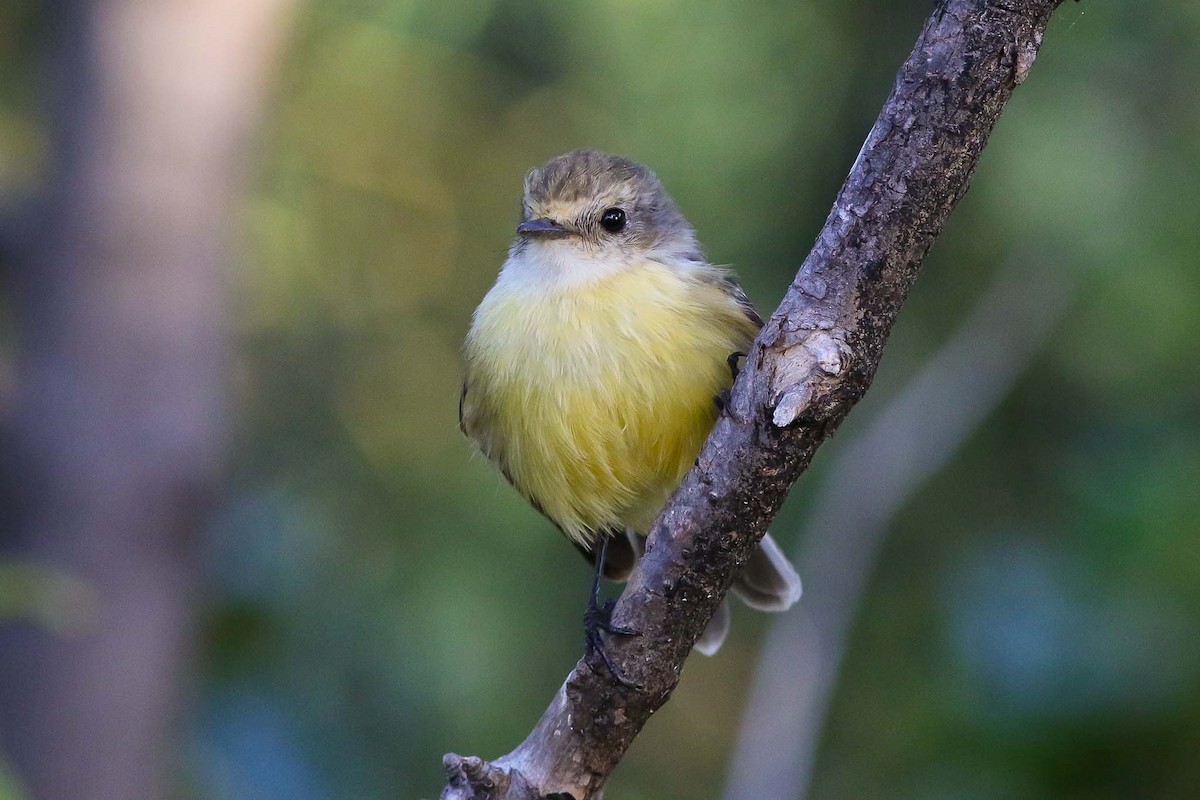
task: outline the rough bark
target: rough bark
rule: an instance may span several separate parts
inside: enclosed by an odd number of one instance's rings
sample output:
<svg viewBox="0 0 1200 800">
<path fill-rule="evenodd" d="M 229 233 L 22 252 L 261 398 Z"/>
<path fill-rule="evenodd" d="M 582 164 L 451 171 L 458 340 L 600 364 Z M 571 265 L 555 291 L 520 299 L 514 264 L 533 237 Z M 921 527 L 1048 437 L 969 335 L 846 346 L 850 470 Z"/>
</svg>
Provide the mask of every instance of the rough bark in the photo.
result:
<svg viewBox="0 0 1200 800">
<path fill-rule="evenodd" d="M 528 738 L 510 754 L 491 762 L 450 754 L 444 760 L 449 778 L 442 800 L 595 798 L 645 722 L 670 696 L 693 644 L 800 473 L 870 384 L 897 312 L 909 292 L 925 254 L 963 193 L 1002 108 L 1033 65 L 1048 19 L 1062 0 L 941 0 L 924 28 L 812 248 L 775 315 L 766 324 L 700 457 L 655 524 L 646 553 L 617 604 L 614 621 L 641 631 L 641 636 L 610 638 L 609 653 L 636 688 L 618 684 L 595 657 L 579 661 Z"/>
<path fill-rule="evenodd" d="M 25 619 L 0 625 L 0 736 L 7 760 L 31 800 L 157 798 L 171 796 L 175 727 L 186 693 L 198 575 L 197 534 L 218 478 L 227 425 L 223 270 L 245 149 L 291 0 L 93 0 L 51 5 L 59 42 L 48 60 L 57 73 L 48 93 L 55 126 L 53 167 L 45 197 L 6 242 L 17 345 L 12 403 L 0 452 L 0 556 L 47 586 L 64 581 L 75 588 L 71 625 L 53 630 Z"/>
</svg>

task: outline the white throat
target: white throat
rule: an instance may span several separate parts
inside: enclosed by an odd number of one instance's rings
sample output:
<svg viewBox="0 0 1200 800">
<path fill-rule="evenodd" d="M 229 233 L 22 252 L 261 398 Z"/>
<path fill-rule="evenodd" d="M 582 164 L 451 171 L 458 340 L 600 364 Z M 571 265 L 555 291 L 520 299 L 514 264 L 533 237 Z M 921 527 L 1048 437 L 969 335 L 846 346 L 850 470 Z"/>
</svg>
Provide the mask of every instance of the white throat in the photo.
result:
<svg viewBox="0 0 1200 800">
<path fill-rule="evenodd" d="M 509 256 L 500 273 L 499 282 L 539 289 L 580 287 L 627 269 L 629 262 L 621 252 L 610 248 L 585 248 L 571 238 L 530 241 L 518 252 Z"/>
</svg>

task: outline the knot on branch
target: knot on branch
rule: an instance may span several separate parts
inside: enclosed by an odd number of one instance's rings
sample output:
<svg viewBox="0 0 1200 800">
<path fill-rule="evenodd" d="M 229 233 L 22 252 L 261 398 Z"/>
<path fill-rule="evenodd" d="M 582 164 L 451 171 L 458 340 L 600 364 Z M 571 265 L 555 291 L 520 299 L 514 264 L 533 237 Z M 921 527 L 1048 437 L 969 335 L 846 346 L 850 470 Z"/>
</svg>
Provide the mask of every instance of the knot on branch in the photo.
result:
<svg viewBox="0 0 1200 800">
<path fill-rule="evenodd" d="M 511 800 L 543 800 L 542 795 L 535 793 L 518 770 L 507 770 L 474 756 L 461 756 L 450 752 L 443 757 L 443 764 L 448 778 L 446 786 L 440 796 L 440 800 L 490 800 L 501 797 Z"/>
<path fill-rule="evenodd" d="M 1043 2 L 1023 2 L 994 0 L 985 6 L 988 11 L 998 11 L 1021 18 L 1029 24 L 1014 31 L 1014 39 L 1008 49 L 1008 57 L 1012 65 L 1012 79 L 1014 87 L 1022 84 L 1027 77 L 1043 42 L 1045 21 L 1059 4 L 1053 0 L 1043 0 Z"/>
<path fill-rule="evenodd" d="M 843 332 L 831 324 L 814 326 L 783 335 L 782 346 L 771 379 L 771 402 L 774 408 L 772 420 L 777 427 L 786 427 L 799 419 L 812 403 L 820 383 L 839 376 L 845 372 L 852 354 L 843 337 Z"/>
<path fill-rule="evenodd" d="M 1025 81 L 1035 60 L 1041 46 L 1043 35 L 1041 30 L 1035 30 L 1031 41 L 1016 44 L 1013 71 L 1013 78 L 1014 86 L 1019 86 Z"/>
</svg>

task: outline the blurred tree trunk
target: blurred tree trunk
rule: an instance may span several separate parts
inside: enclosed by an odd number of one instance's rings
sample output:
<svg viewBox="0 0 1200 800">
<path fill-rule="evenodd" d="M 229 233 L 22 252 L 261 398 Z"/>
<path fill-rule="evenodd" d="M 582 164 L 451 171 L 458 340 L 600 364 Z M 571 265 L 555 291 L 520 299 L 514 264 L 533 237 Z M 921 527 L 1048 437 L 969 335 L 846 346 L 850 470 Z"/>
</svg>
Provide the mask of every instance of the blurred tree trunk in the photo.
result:
<svg viewBox="0 0 1200 800">
<path fill-rule="evenodd" d="M 31 797 L 58 800 L 161 798 L 169 795 L 173 731 L 187 687 L 198 585 L 197 534 L 217 482 L 229 423 L 223 272 L 246 146 L 292 0 L 98 0 L 50 5 L 56 31 L 50 104 L 56 134 L 45 201 L 26 218 L 20 239 L 7 245 L 17 340 L 15 395 L 8 413 L 0 510 L 0 560 L 22 562 L 44 575 L 63 574 L 80 580 L 85 607 L 73 609 L 78 624 L 64 631 L 12 620 L 0 627 L 0 732 L 4 753 Z"/>
</svg>

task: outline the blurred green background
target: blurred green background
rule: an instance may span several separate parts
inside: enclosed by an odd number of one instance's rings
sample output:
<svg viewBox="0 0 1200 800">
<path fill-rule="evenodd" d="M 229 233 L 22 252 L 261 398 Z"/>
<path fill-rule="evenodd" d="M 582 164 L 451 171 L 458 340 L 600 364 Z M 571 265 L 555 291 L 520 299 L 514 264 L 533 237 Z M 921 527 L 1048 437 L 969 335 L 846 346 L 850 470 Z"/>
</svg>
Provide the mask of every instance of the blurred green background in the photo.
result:
<svg viewBox="0 0 1200 800">
<path fill-rule="evenodd" d="M 760 311 L 773 310 L 809 246 L 933 3 L 854 0 L 694 4 L 677 1 L 315 0 L 301 5 L 261 132 L 229 276 L 235 308 L 237 425 L 230 473 L 208 532 L 203 662 L 179 759 L 189 798 L 430 798 L 440 791 L 443 752 L 501 755 L 522 740 L 581 651 L 587 565 L 470 448 L 457 430 L 458 350 L 472 310 L 492 282 L 513 234 L 524 171 L 561 152 L 584 146 L 619 152 L 653 166 L 697 229 L 713 262 L 733 264 Z M 1077 297 L 1048 345 L 998 411 L 896 520 L 849 649 L 811 786 L 813 798 L 1185 798 L 1200 786 L 1200 287 L 1200 5 L 1187 0 L 1066 3 L 1053 20 L 1035 68 L 1004 114 L 967 195 L 937 244 L 898 323 L 873 391 L 819 456 L 772 529 L 790 549 L 825 464 L 957 326 L 999 267 L 1013 260 L 1071 277 Z M 673 700 L 654 717 L 610 782 L 610 798 L 719 798 L 757 648 L 769 620 L 737 609 L 731 640 L 716 659 L 692 658 Z M 34 188 L 47 166 L 34 60 L 50 12 L 42 2 L 8 0 L 0 8 L 0 189 L 12 199 Z M 24 613 L 8 584 L 0 572 L 0 614 Z"/>
</svg>

